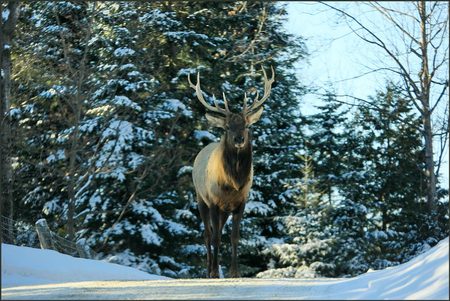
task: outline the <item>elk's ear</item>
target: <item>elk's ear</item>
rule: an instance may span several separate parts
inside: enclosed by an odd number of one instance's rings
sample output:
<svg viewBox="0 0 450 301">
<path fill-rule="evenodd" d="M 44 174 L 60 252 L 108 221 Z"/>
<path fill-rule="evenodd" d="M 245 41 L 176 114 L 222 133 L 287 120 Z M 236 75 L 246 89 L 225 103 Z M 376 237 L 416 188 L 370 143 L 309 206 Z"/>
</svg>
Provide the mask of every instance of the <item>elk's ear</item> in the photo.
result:
<svg viewBox="0 0 450 301">
<path fill-rule="evenodd" d="M 259 120 L 262 114 L 263 110 L 263 106 L 261 106 L 258 110 L 251 114 L 252 115 L 247 116 L 247 125 L 249 126 L 253 124 Z"/>
<path fill-rule="evenodd" d="M 205 116 L 208 121 L 212 126 L 219 127 L 225 129 L 226 122 L 224 118 L 225 117 L 217 117 L 208 113 L 206 113 Z"/>
</svg>

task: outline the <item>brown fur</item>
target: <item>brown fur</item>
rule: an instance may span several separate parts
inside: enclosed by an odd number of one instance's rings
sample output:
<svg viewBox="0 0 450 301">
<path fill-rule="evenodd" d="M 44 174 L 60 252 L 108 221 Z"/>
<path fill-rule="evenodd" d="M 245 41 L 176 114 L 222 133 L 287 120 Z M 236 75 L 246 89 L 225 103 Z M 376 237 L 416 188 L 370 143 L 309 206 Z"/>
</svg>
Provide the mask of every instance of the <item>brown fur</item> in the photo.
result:
<svg viewBox="0 0 450 301">
<path fill-rule="evenodd" d="M 226 146 L 225 137 L 223 137 L 220 143 L 213 143 L 204 148 L 198 155 L 194 163 L 193 179 L 196 192 L 209 207 L 214 204 L 224 211 L 231 212 L 241 205 L 241 203 L 246 201 L 252 184 L 252 178 L 253 174 L 252 161 L 251 146 L 249 142 L 247 147 L 239 152 L 236 150 Z"/>
<path fill-rule="evenodd" d="M 237 150 L 234 146 L 229 143 L 224 143 L 224 147 L 222 155 L 224 167 L 225 171 L 234 182 L 236 186 L 240 189 L 246 185 L 250 180 L 251 171 L 252 167 L 252 146 L 250 140 L 242 150 Z M 226 137 L 224 140 L 227 141 Z"/>
<path fill-rule="evenodd" d="M 260 119 L 263 109 L 262 105 L 269 97 L 275 73 L 272 67 L 272 77 L 268 79 L 265 71 L 262 67 L 264 79 L 264 94 L 260 100 L 258 94 L 252 104 L 248 108 L 246 93 L 244 97 L 244 104 L 242 112 L 238 114 L 233 113 L 229 110 L 226 97 L 224 93 L 224 102 L 225 108 L 221 108 L 216 101 L 214 107 L 206 102 L 200 87 L 200 73 L 197 74 L 197 84 L 193 85 L 188 74 L 189 86 L 195 90 L 199 101 L 207 108 L 206 118 L 211 125 L 224 129 L 225 133 L 222 137 L 220 143 L 211 143 L 200 151 L 195 160 L 192 175 L 197 197 L 199 212 L 205 227 L 204 235 L 207 252 L 207 277 L 219 277 L 219 252 L 222 230 L 228 217 L 232 212 L 232 223 L 231 240 L 232 252 L 230 272 L 230 277 L 240 277 L 237 260 L 237 250 L 239 239 L 240 222 L 243 216 L 245 205 L 252 183 L 253 176 L 252 155 L 251 134 L 248 128 Z"/>
<path fill-rule="evenodd" d="M 232 139 L 225 134 L 219 143 L 212 143 L 202 149 L 195 159 L 193 171 L 193 179 L 196 192 L 200 215 L 205 226 L 204 238 L 207 249 L 207 277 L 215 278 L 219 276 L 219 252 L 222 229 L 231 212 L 233 214 L 231 235 L 232 257 L 230 271 L 230 277 L 240 277 L 237 261 L 237 249 L 239 238 L 239 229 L 245 206 L 252 183 L 253 174 L 251 141 L 246 136 L 244 148 L 238 149 L 231 143 Z"/>
</svg>

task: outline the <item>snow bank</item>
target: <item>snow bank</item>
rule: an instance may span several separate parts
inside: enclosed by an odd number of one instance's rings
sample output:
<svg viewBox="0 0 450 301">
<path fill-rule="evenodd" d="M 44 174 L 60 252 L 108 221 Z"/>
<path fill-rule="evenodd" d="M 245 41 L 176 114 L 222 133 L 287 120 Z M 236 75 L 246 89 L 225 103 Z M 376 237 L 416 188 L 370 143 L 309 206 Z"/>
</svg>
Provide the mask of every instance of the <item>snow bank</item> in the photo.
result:
<svg viewBox="0 0 450 301">
<path fill-rule="evenodd" d="M 2 272 L 1 282 L 2 288 L 14 286 L 57 283 L 81 281 L 122 280 L 160 280 L 169 278 L 160 276 L 152 275 L 136 269 L 102 261 L 77 258 L 50 250 L 45 250 L 26 247 L 20 247 L 2 243 L 1 248 L 1 266 Z"/>
<path fill-rule="evenodd" d="M 361 300 L 368 299 L 409 299 L 422 300 L 426 299 L 431 300 L 449 300 L 449 239 L 448 237 L 426 252 L 403 264 L 382 270 L 369 272 L 354 278 L 344 280 L 330 288 L 331 291 L 335 292 L 332 297 L 336 299 L 357 299 Z"/>
<path fill-rule="evenodd" d="M 74 258 L 52 251 L 2 245 L 2 299 L 73 299 L 78 300 L 107 299 L 120 300 L 129 299 L 140 300 L 147 299 L 170 300 L 178 299 L 205 300 L 221 299 L 230 300 L 306 300 L 381 300 L 385 299 L 403 300 L 407 299 L 426 300 L 449 300 L 449 238 L 446 238 L 433 248 L 404 264 L 382 270 L 369 272 L 354 278 L 338 279 L 317 278 L 313 279 L 263 279 L 249 278 L 227 279 L 171 279 L 147 274 L 134 269 L 98 261 Z M 70 281 L 113 280 L 139 280 L 137 281 L 75 282 Z M 32 286 L 23 286 L 27 284 L 43 284 Z M 139 281 L 148 279 L 157 281 Z"/>
</svg>

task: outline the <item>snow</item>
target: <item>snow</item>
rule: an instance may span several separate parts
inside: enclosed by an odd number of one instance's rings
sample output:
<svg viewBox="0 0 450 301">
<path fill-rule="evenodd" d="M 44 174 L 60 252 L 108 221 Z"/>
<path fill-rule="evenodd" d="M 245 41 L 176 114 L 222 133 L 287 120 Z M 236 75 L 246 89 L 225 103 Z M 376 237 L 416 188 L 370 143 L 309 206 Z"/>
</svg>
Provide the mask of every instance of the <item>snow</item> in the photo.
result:
<svg viewBox="0 0 450 301">
<path fill-rule="evenodd" d="M 146 217 L 151 217 L 153 222 L 160 223 L 162 223 L 164 220 L 160 213 L 154 208 L 153 209 L 152 204 L 150 201 L 140 200 L 136 200 L 131 204 L 133 213 L 141 214 Z"/>
<path fill-rule="evenodd" d="M 69 31 L 68 29 L 62 26 L 58 25 L 50 25 L 43 28 L 43 32 L 52 34 L 53 33 L 65 33 Z"/>
<path fill-rule="evenodd" d="M 187 37 L 189 37 L 204 40 L 208 40 L 208 36 L 204 34 L 199 34 L 193 31 L 174 31 L 170 32 L 166 32 L 163 34 L 170 38 L 175 39 L 184 39 Z"/>
<path fill-rule="evenodd" d="M 48 215 L 59 210 L 60 210 L 60 205 L 59 207 L 58 202 L 61 201 L 57 198 L 54 199 L 50 201 L 47 201 L 44 205 L 42 211 L 45 215 Z"/>
<path fill-rule="evenodd" d="M 94 208 L 98 205 L 96 204 L 100 204 L 102 200 L 100 196 L 96 191 L 91 197 L 89 200 L 89 204 L 91 208 Z"/>
<path fill-rule="evenodd" d="M 152 230 L 155 228 L 153 225 L 145 224 L 146 225 L 141 225 L 140 232 L 144 241 L 145 242 L 150 245 L 155 245 L 159 246 L 161 243 L 163 239 L 156 233 Z"/>
<path fill-rule="evenodd" d="M 139 105 L 132 101 L 127 97 L 122 95 L 116 95 L 112 101 L 112 102 L 116 104 L 116 105 L 129 107 L 137 111 L 141 111 L 142 109 Z"/>
<path fill-rule="evenodd" d="M 145 280 L 168 279 L 165 277 L 153 275 L 128 267 L 103 261 L 78 258 L 56 252 L 52 250 L 44 250 L 26 247 L 21 247 L 2 243 L 2 259 L 1 263 L 2 269 L 2 276 L 1 280 L 2 290 L 2 300 L 4 297 L 4 288 L 17 286 L 86 281 L 113 280 Z"/>
<path fill-rule="evenodd" d="M 135 52 L 134 50 L 126 47 L 121 47 L 123 48 L 117 48 L 114 52 L 114 56 L 119 57 L 125 57 L 133 55 Z"/>
<path fill-rule="evenodd" d="M 212 141 L 216 141 L 217 139 L 213 134 L 205 130 L 194 130 L 194 136 L 197 141 L 201 141 L 204 139 L 206 139 Z"/>
<path fill-rule="evenodd" d="M 44 98 L 49 99 L 58 93 L 57 92 L 55 89 L 51 88 L 49 90 L 41 92 L 39 95 L 40 97 Z"/>
<path fill-rule="evenodd" d="M 91 133 L 99 124 L 100 117 L 96 117 L 92 119 L 83 120 L 79 126 L 79 130 L 82 132 L 87 133 Z"/>
<path fill-rule="evenodd" d="M 2 12 L 2 18 L 3 22 L 6 22 L 8 20 L 10 12 L 8 8 L 5 8 Z"/>
<path fill-rule="evenodd" d="M 180 177 L 186 174 L 191 174 L 193 169 L 193 167 L 191 166 L 184 166 L 180 168 L 177 173 L 177 177 Z"/>
<path fill-rule="evenodd" d="M 257 201 L 250 201 L 246 203 L 245 209 L 245 213 L 247 214 L 251 213 L 255 214 L 259 214 L 263 216 L 267 216 L 267 215 L 271 210 L 271 208 L 267 205 L 261 202 Z"/>
<path fill-rule="evenodd" d="M 371 271 L 354 278 L 332 279 L 325 278 L 307 279 L 256 279 L 250 278 L 228 279 L 172 279 L 149 274 L 135 269 L 106 262 L 76 258 L 49 250 L 43 250 L 2 244 L 2 299 L 194 299 L 198 300 L 203 299 L 267 299 L 319 299 L 324 300 L 331 299 L 346 300 L 350 299 L 367 300 L 399 299 L 449 300 L 449 239 L 448 237 L 429 250 L 406 263 L 378 271 Z"/>
<path fill-rule="evenodd" d="M 131 69 L 135 69 L 136 67 L 135 65 L 131 63 L 128 63 L 123 65 L 118 69 L 122 71 L 122 70 Z"/>
<path fill-rule="evenodd" d="M 191 117 L 193 112 L 188 109 L 186 107 L 180 100 L 176 99 L 166 99 L 164 105 L 165 108 L 171 111 L 180 111 L 184 116 Z"/>
<path fill-rule="evenodd" d="M 46 158 L 46 160 L 49 164 L 50 163 L 60 160 L 66 159 L 65 158 L 65 153 L 63 149 L 60 149 L 55 152 L 57 153 L 51 154 Z"/>
</svg>

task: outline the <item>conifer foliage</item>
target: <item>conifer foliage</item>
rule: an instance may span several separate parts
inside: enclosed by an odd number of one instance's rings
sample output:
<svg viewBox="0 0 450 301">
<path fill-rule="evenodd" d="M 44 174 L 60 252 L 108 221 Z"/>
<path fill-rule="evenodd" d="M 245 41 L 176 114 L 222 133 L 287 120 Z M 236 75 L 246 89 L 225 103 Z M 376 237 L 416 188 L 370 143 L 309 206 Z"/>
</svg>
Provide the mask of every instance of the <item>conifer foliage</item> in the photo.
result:
<svg viewBox="0 0 450 301">
<path fill-rule="evenodd" d="M 265 250 L 271 260 L 266 271 L 259 273 L 257 277 L 345 277 L 358 275 L 370 269 L 380 269 L 402 263 L 428 248 L 447 235 L 448 216 L 445 212 L 448 201 L 441 202 L 439 223 L 432 223 L 424 201 L 424 165 L 423 144 L 420 138 L 420 120 L 407 99 L 394 84 L 388 83 L 384 91 L 379 91 L 371 99 L 372 106 L 361 103 L 349 111 L 351 114 L 344 115 L 346 111 L 338 110 L 342 105 L 330 92 L 326 96 L 324 105 L 319 107 L 319 113 L 310 116 L 305 120 L 311 129 L 306 140 L 308 153 L 301 156 L 303 163 L 301 170 L 303 177 L 292 189 L 298 203 L 298 213 L 281 218 L 289 236 Z"/>
<path fill-rule="evenodd" d="M 391 84 L 372 98 L 375 107 L 367 107 L 362 103 L 353 108 L 340 104 L 331 90 L 323 98 L 317 114 L 305 117 L 300 114 L 301 100 L 307 88 L 295 78 L 294 63 L 306 64 L 307 50 L 304 39 L 290 35 L 283 26 L 287 12 L 283 3 L 245 1 L 230 2 L 128 1 L 24 1 L 21 6 L 15 37 L 11 49 L 13 65 L 11 109 L 8 113 L 14 135 L 12 163 L 15 219 L 32 225 L 38 218 L 46 218 L 52 230 L 69 239 L 83 239 L 98 253 L 98 258 L 175 278 L 204 276 L 206 255 L 202 225 L 195 200 L 191 174 L 194 157 L 205 145 L 221 138 L 221 131 L 209 127 L 204 117 L 205 110 L 188 84 L 187 77 L 199 75 L 205 99 L 211 103 L 225 93 L 233 112 L 241 110 L 245 93 L 252 100 L 263 91 L 262 67 L 268 72 L 273 66 L 276 80 L 259 122 L 252 127 L 253 137 L 254 179 L 241 227 L 241 239 L 238 252 L 242 276 L 316 277 L 357 275 L 371 268 L 382 268 L 400 263 L 431 246 L 448 233 L 448 203 L 440 202 L 437 219 L 429 219 L 424 206 L 424 160 L 419 121 L 403 95 Z M 226 277 L 230 263 L 230 223 L 224 227 L 221 263 Z"/>
<path fill-rule="evenodd" d="M 78 239 L 84 238 L 99 253 L 99 257 L 154 273 L 175 277 L 202 276 L 205 256 L 200 221 L 194 199 L 190 172 L 194 157 L 204 144 L 217 140 L 222 133 L 208 128 L 203 116 L 204 110 L 187 84 L 187 75 L 199 73 L 207 99 L 225 92 L 234 111 L 241 110 L 244 92 L 253 98 L 263 88 L 261 67 L 274 67 L 277 80 L 260 125 L 255 130 L 255 170 L 258 175 L 247 209 L 241 251 L 241 261 L 248 276 L 265 267 L 257 257 L 268 242 L 266 238 L 272 232 L 271 217 L 278 215 L 278 196 L 283 190 L 279 173 L 289 174 L 287 162 L 292 161 L 286 144 L 295 145 L 295 124 L 297 100 L 302 91 L 289 68 L 305 55 L 305 46 L 283 30 L 282 21 L 286 13 L 282 5 L 273 3 L 209 3 L 197 2 L 187 6 L 174 2 L 155 3 L 135 2 L 61 2 L 27 3 L 23 4 L 16 48 L 16 101 L 13 112 L 16 127 L 22 138 L 18 151 L 17 182 L 17 206 L 29 210 L 22 218 L 31 222 L 40 217 L 46 217 L 61 234 Z M 225 238 L 223 262 L 227 267 L 227 242 Z M 268 189 L 268 184 L 278 188 Z"/>
</svg>

